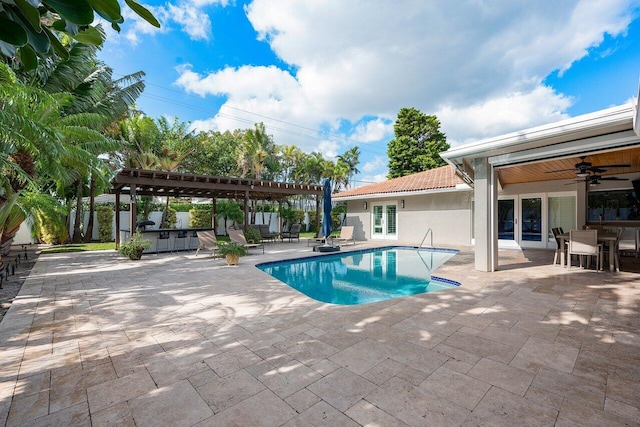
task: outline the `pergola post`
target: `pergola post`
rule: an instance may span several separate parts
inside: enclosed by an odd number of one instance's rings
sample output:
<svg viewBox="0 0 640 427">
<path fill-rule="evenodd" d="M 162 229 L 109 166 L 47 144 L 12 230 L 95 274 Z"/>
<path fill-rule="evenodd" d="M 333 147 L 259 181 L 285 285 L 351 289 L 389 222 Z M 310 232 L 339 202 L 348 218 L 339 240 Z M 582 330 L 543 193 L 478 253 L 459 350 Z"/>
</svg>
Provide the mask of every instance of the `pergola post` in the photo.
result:
<svg viewBox="0 0 640 427">
<path fill-rule="evenodd" d="M 320 226 L 320 196 L 318 195 L 316 195 L 316 228 L 317 228 L 316 232 L 316 236 L 319 236 L 319 233 L 321 229 Z"/>
<path fill-rule="evenodd" d="M 136 215 L 137 202 L 136 185 L 132 183 L 130 191 L 130 235 L 131 237 L 136 230 L 136 224 L 137 220 Z"/>
<path fill-rule="evenodd" d="M 249 190 L 245 190 L 244 205 L 244 230 L 247 230 L 249 223 L 248 209 L 249 203 Z"/>
<path fill-rule="evenodd" d="M 120 191 L 115 192 L 115 245 L 116 251 L 119 247 L 120 243 Z"/>
<path fill-rule="evenodd" d="M 282 211 L 282 200 L 278 200 L 278 236 L 282 236 L 282 228 L 283 224 Z"/>
<path fill-rule="evenodd" d="M 211 226 L 213 229 L 215 234 L 216 230 L 216 219 L 217 215 L 216 208 L 216 199 L 214 196 L 212 199 L 211 219 Z"/>
</svg>

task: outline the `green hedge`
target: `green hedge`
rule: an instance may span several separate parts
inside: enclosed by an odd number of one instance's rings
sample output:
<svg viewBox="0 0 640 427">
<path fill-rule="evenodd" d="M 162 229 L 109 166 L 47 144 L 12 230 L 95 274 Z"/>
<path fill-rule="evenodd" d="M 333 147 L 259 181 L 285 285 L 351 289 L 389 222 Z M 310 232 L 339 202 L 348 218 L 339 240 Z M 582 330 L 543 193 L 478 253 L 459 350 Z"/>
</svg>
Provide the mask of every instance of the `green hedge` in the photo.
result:
<svg viewBox="0 0 640 427">
<path fill-rule="evenodd" d="M 100 242 L 109 242 L 113 240 L 113 229 L 112 224 L 114 213 L 112 207 L 106 206 L 97 206 L 95 209 L 97 213 L 98 227 L 98 238 Z"/>
<path fill-rule="evenodd" d="M 211 227 L 211 210 L 197 209 L 192 209 L 188 211 L 190 216 L 189 227 L 192 228 L 206 228 Z"/>
</svg>

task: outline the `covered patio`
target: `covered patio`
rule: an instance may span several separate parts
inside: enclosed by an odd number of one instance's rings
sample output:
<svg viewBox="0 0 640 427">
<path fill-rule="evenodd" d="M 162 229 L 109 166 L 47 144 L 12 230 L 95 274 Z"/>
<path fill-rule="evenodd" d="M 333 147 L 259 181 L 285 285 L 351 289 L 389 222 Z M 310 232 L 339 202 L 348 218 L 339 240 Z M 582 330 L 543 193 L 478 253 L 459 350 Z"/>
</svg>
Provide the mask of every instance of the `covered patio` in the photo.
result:
<svg viewBox="0 0 640 427">
<path fill-rule="evenodd" d="M 503 229 L 499 221 L 500 199 L 515 200 L 512 209 L 519 209 L 520 215 L 511 217 L 513 228 L 521 232 L 512 237 L 520 245 L 536 246 L 523 234 L 527 225 L 538 235 L 539 247 L 549 247 L 549 232 L 553 226 L 544 208 L 551 198 L 575 210 L 566 214 L 572 227 L 594 226 L 625 227 L 638 251 L 639 219 L 593 217 L 589 215 L 588 198 L 593 187 L 605 190 L 635 190 L 636 198 L 640 195 L 640 134 L 637 105 L 629 104 L 593 113 L 453 148 L 440 154 L 474 189 L 473 227 L 476 252 L 475 269 L 482 271 L 494 271 L 498 269 L 498 249 Z M 526 208 L 517 204 L 524 200 L 541 205 L 541 212 L 533 218 L 537 222 L 534 228 L 522 214 Z M 569 195 L 574 201 L 569 203 L 561 199 Z M 618 167 L 597 167 L 600 165 L 617 165 Z"/>
<path fill-rule="evenodd" d="M 315 255 L 302 241 L 268 248 L 266 254 L 245 256 L 239 267 L 227 267 L 223 260 L 189 255 L 163 254 L 132 263 L 109 251 L 42 255 L 0 326 L 1 357 L 0 418 L 8 425 L 135 425 L 140 426 L 251 425 L 255 426 L 332 425 L 540 425 L 636 425 L 640 416 L 640 312 L 640 290 L 636 274 L 623 272 L 613 275 L 549 266 L 547 250 L 500 251 L 501 270 L 493 273 L 474 271 L 473 247 L 466 247 L 435 274 L 462 283 L 460 288 L 356 306 L 327 305 L 308 298 L 254 267 L 259 262 Z M 358 249 L 373 245 L 359 241 Z"/>
</svg>

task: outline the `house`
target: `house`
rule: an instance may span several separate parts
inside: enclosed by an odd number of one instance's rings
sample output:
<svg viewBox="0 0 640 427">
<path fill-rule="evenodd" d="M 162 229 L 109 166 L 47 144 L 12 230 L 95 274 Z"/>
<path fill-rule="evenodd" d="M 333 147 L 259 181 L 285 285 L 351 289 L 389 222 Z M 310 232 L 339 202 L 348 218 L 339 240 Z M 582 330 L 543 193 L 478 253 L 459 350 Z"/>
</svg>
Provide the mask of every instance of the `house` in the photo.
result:
<svg viewBox="0 0 640 427">
<path fill-rule="evenodd" d="M 347 211 L 346 224 L 355 226 L 354 237 L 358 240 L 391 240 L 418 244 L 430 228 L 434 244 L 468 245 L 472 240 L 471 225 L 471 203 L 473 190 L 449 165 L 382 182 L 348 190 L 332 196 L 334 200 L 347 202 Z"/>
<path fill-rule="evenodd" d="M 637 250 L 640 227 L 640 124 L 637 105 L 629 104 L 455 147 L 441 154 L 449 166 L 338 193 L 333 199 L 347 201 L 347 223 L 356 227 L 360 239 L 387 239 L 419 244 L 428 229 L 432 229 L 434 244 L 475 244 L 475 268 L 481 271 L 495 271 L 498 267 L 498 248 L 555 248 L 550 229 L 561 226 L 566 230 L 593 224 L 625 227 L 625 237 Z"/>
</svg>

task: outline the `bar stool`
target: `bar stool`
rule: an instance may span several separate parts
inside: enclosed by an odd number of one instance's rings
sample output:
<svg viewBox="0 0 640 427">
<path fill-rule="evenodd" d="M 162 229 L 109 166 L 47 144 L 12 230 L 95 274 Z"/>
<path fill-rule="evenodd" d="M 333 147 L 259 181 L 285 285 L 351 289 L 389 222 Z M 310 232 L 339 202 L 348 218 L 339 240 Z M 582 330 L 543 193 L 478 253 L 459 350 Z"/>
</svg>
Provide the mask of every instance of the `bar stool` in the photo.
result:
<svg viewBox="0 0 640 427">
<path fill-rule="evenodd" d="M 156 254 L 158 254 L 160 249 L 160 245 L 161 241 L 165 241 L 166 245 L 166 250 L 168 251 L 170 250 L 169 245 L 170 232 L 168 231 L 160 231 L 157 237 L 156 246 Z"/>
<path fill-rule="evenodd" d="M 174 239 L 174 243 L 173 252 L 177 252 L 178 248 L 179 245 L 181 250 L 185 250 L 186 248 L 187 231 L 185 230 L 179 230 L 176 235 Z"/>
<path fill-rule="evenodd" d="M 188 249 L 190 250 L 197 249 L 198 245 L 198 235 L 196 230 L 193 230 L 191 235 L 189 237 Z M 194 247 L 193 243 L 195 239 L 196 244 Z"/>
</svg>

